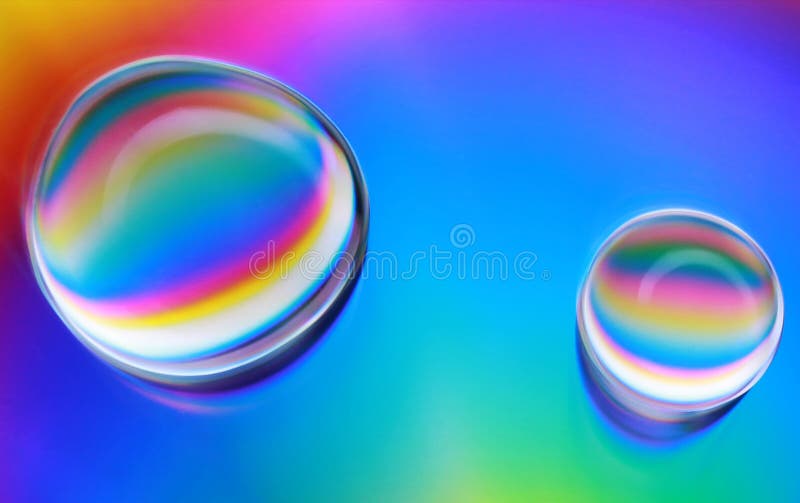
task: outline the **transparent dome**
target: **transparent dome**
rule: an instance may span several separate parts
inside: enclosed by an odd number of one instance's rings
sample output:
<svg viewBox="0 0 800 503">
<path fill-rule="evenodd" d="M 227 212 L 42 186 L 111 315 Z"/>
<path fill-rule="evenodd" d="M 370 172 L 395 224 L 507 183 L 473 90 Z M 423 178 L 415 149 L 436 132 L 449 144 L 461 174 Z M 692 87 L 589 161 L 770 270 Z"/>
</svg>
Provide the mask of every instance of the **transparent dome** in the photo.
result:
<svg viewBox="0 0 800 503">
<path fill-rule="evenodd" d="M 81 341 L 108 362 L 134 375 L 169 385 L 205 385 L 236 376 L 269 363 L 312 332 L 348 294 L 365 253 L 369 202 L 362 176 L 350 148 L 330 120 L 309 101 L 277 81 L 237 67 L 206 60 L 180 59 L 149 59 L 120 68 L 96 81 L 75 100 L 56 130 L 32 191 L 26 223 L 32 260 L 40 284 L 56 311 Z"/>
<path fill-rule="evenodd" d="M 598 252 L 589 270 L 578 298 L 578 320 L 580 341 L 592 373 L 605 393 L 619 405 L 648 419 L 674 421 L 717 410 L 731 403 L 756 383 L 771 362 L 779 343 L 783 320 L 783 301 L 778 279 L 766 255 L 752 239 L 732 224 L 709 214 L 688 210 L 665 210 L 642 215 L 624 224 L 607 239 Z"/>
</svg>

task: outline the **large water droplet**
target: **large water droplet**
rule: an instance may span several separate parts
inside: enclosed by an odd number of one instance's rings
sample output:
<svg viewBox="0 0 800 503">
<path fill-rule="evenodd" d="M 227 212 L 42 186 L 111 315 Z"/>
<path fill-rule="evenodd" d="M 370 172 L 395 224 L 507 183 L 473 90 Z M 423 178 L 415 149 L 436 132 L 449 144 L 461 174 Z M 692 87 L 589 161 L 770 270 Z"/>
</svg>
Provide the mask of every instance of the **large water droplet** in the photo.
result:
<svg viewBox="0 0 800 503">
<path fill-rule="evenodd" d="M 171 385 L 214 385 L 250 373 L 300 347 L 345 300 L 357 276 L 366 246 L 368 203 L 363 179 L 350 148 L 330 120 L 303 96 L 274 80 L 234 66 L 195 59 L 153 59 L 122 67 L 97 81 L 77 98 L 56 130 L 33 188 L 26 221 L 33 264 L 43 289 L 54 308 L 79 339 L 106 361 L 139 377 Z"/>
</svg>

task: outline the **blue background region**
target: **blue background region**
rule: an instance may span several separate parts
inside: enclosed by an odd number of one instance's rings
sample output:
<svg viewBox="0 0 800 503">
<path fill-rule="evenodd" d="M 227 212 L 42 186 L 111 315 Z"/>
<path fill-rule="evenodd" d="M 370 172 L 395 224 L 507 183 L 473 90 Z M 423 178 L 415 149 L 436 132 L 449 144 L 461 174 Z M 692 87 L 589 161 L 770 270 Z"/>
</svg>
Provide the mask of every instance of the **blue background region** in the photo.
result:
<svg viewBox="0 0 800 503">
<path fill-rule="evenodd" d="M 462 251 L 535 252 L 535 280 L 436 278 L 423 267 L 412 279 L 364 278 L 334 328 L 300 360 L 246 394 L 198 404 L 153 394 L 119 377 L 80 346 L 50 309 L 30 274 L 22 242 L 7 246 L 2 268 L 3 335 L 0 422 L 3 498 L 31 501 L 261 500 L 266 501 L 799 501 L 798 356 L 800 205 L 800 33 L 789 19 L 727 4 L 650 8 L 550 3 L 531 4 L 447 3 L 404 7 L 389 26 L 364 20 L 344 40 L 327 47 L 324 37 L 305 41 L 292 59 L 239 61 L 297 87 L 330 115 L 352 144 L 366 174 L 372 209 L 370 249 L 395 254 L 403 266 L 415 250 L 455 250 L 448 234 L 457 223 L 470 225 L 476 242 Z M 709 211 L 740 225 L 764 247 L 778 271 L 784 291 L 786 316 L 783 342 L 769 371 L 739 405 L 711 429 L 669 446 L 642 445 L 618 433 L 594 408 L 581 381 L 575 350 L 575 296 L 594 251 L 616 226 L 641 212 L 675 205 Z"/>
</svg>

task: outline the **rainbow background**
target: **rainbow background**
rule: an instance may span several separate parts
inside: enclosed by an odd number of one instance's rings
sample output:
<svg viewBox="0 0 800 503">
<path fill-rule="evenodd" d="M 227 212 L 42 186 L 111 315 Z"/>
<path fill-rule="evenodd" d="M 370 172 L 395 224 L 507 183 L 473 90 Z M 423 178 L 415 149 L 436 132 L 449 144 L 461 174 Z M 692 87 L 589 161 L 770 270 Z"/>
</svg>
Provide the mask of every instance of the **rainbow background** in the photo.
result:
<svg viewBox="0 0 800 503">
<path fill-rule="evenodd" d="M 797 258 L 800 241 L 800 8 L 794 2 L 648 2 L 423 3 L 189 2 L 4 2 L 0 4 L 0 294 L 3 345 L 0 354 L 0 501 L 266 501 L 271 502 L 800 501 L 799 341 L 800 275 Z M 333 119 L 350 141 L 366 174 L 372 208 L 370 248 L 404 257 L 436 245 L 446 249 L 453 225 L 467 223 L 476 231 L 472 250 L 531 251 L 537 254 L 538 279 L 437 279 L 423 272 L 411 280 L 364 278 L 334 328 L 304 357 L 237 402 L 234 396 L 222 406 L 170 405 L 122 379 L 82 347 L 57 318 L 32 278 L 21 230 L 21 195 L 51 132 L 72 98 L 94 78 L 129 60 L 160 54 L 189 54 L 227 60 L 273 76 L 303 92 Z M 692 207 L 717 214 L 742 227 L 765 248 L 780 275 L 787 313 L 782 344 L 768 373 L 732 412 L 707 431 L 670 445 L 642 445 L 620 434 L 596 411 L 581 382 L 575 347 L 575 296 L 593 252 L 616 226 L 640 212 L 667 206 Z"/>
</svg>

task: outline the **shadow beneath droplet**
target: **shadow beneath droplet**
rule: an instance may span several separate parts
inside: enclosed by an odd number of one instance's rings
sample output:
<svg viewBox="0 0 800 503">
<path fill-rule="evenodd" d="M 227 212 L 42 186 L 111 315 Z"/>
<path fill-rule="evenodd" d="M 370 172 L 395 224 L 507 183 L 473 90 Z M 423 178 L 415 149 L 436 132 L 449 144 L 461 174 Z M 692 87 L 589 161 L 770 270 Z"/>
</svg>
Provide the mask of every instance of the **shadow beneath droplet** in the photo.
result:
<svg viewBox="0 0 800 503">
<path fill-rule="evenodd" d="M 132 389 L 149 399 L 164 405 L 186 412 L 209 414 L 216 414 L 237 411 L 257 405 L 271 382 L 309 357 L 312 348 L 332 329 L 342 312 L 353 296 L 359 281 L 360 267 L 355 277 L 347 286 L 323 315 L 310 327 L 277 353 L 270 354 L 269 358 L 233 375 L 209 383 L 176 386 L 144 380 L 116 369 L 122 381 Z"/>
<path fill-rule="evenodd" d="M 741 400 L 741 396 L 726 405 L 705 413 L 698 413 L 682 418 L 668 421 L 653 419 L 642 415 L 625 406 L 607 390 L 597 370 L 590 361 L 581 341 L 579 330 L 576 326 L 576 352 L 582 380 L 587 393 L 598 412 L 615 431 L 627 439 L 657 447 L 670 447 L 694 437 L 712 426 L 730 412 Z"/>
</svg>

